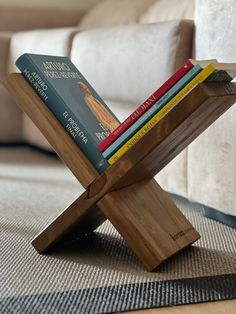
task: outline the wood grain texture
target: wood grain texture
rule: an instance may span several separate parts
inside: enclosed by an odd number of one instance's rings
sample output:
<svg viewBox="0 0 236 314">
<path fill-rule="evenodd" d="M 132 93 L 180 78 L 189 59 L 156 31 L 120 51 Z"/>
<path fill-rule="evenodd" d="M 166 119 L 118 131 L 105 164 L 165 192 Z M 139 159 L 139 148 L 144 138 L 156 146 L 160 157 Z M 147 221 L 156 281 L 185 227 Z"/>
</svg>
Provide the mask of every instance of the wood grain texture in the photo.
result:
<svg viewBox="0 0 236 314">
<path fill-rule="evenodd" d="M 152 270 L 164 260 L 198 239 L 199 235 L 196 231 L 159 186 L 152 178 L 160 170 L 236 101 L 236 83 L 208 84 L 202 84 L 197 87 L 165 116 L 136 144 L 114 164 L 105 171 L 102 175 L 98 175 L 95 169 L 56 119 L 20 74 L 13 74 L 6 80 L 5 85 L 21 107 L 29 116 L 42 132 L 68 167 L 81 183 L 88 189 L 51 223 L 45 229 L 41 234 L 34 239 L 33 244 L 39 253 L 43 253 L 63 237 L 78 229 L 82 232 L 88 232 L 94 229 L 108 217 L 149 270 Z"/>
<path fill-rule="evenodd" d="M 153 177 L 160 171 L 197 137 L 206 129 L 236 102 L 236 83 L 209 83 L 207 84 L 200 84 L 155 125 L 147 134 L 128 151 L 115 163 L 116 167 L 126 168 L 127 172 L 123 177 L 123 181 L 119 182 L 120 186 L 128 185 L 143 179 Z M 107 172 L 113 171 L 111 167 Z"/>
<path fill-rule="evenodd" d="M 148 179 L 116 191 L 106 194 L 98 203 L 99 207 L 107 218 L 111 221 L 114 226 L 123 237 L 134 252 L 144 264 L 148 270 L 152 271 L 165 260 L 197 240 L 200 236 L 190 223 L 156 182 L 154 179 Z"/>
<path fill-rule="evenodd" d="M 94 205 L 88 206 L 83 206 L 82 197 L 84 194 L 73 202 L 60 214 L 51 222 L 33 239 L 32 244 L 38 253 L 43 253 L 54 245 L 58 243 L 62 238 L 75 237 L 75 235 L 83 234 L 87 234 L 93 231 L 107 219 L 100 210 L 98 206 Z"/>
<path fill-rule="evenodd" d="M 87 158 L 72 139 L 70 135 L 66 132 L 64 128 L 47 107 L 33 89 L 23 77 L 21 74 L 14 74 L 9 74 L 9 76 L 3 83 L 19 106 L 29 117 L 39 129 L 51 145 L 62 160 L 85 188 L 99 175 L 96 170 Z"/>
<path fill-rule="evenodd" d="M 28 83 L 21 74 L 11 74 L 3 83 L 15 100 L 19 106 L 29 117 L 39 129 L 54 149 L 61 159 L 85 188 L 99 175 L 96 170 L 87 158 L 75 143 L 59 122 Z M 77 208 L 76 201 L 66 208 L 66 212 L 75 210 L 81 221 L 80 221 L 78 225 L 80 232 L 89 232 L 97 228 L 106 218 L 95 203 L 86 213 Z M 68 228 L 66 234 L 70 233 L 73 223 L 67 216 L 67 221 L 64 220 L 64 214 L 60 218 Z M 47 235 L 47 239 L 46 243 L 51 243 L 52 237 L 50 231 Z M 41 252 L 41 241 L 39 240 L 38 246 L 38 251 Z M 58 234 L 55 231 L 54 234 Z M 58 242 L 60 238 L 60 234 L 59 237 Z"/>
<path fill-rule="evenodd" d="M 108 193 L 101 191 L 97 194 L 91 197 L 85 192 L 76 200 L 61 214 L 52 222 L 33 240 L 32 244 L 39 253 L 43 253 L 58 242 L 63 237 L 67 237 L 71 232 L 81 230 L 81 233 L 90 231 L 103 222 L 104 216 L 110 220 L 132 249 L 144 264 L 149 271 L 153 270 L 162 262 L 171 256 L 197 240 L 200 237 L 198 233 L 166 194 L 159 186 L 154 179 L 149 179 L 114 192 Z M 92 212 L 93 204 L 97 204 L 105 216 L 97 214 L 99 219 L 91 221 L 95 214 Z"/>
<path fill-rule="evenodd" d="M 226 301 L 222 301 L 210 302 L 194 304 L 185 305 L 173 306 L 169 307 L 157 308 L 142 310 L 135 311 L 123 312 L 123 314 L 177 314 L 201 314 L 199 313 L 206 314 L 234 314 L 236 310 L 236 300 L 228 300 Z"/>
</svg>

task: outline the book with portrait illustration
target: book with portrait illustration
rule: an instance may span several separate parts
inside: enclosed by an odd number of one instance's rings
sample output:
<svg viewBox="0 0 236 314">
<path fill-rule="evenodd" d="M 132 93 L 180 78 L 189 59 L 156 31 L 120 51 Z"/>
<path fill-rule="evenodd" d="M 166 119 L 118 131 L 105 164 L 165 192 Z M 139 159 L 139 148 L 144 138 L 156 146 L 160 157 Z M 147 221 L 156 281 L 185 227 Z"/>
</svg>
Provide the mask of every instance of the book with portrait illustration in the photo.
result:
<svg viewBox="0 0 236 314">
<path fill-rule="evenodd" d="M 23 75 L 48 107 L 53 113 L 94 166 L 100 174 L 110 165 L 98 149 L 98 145 L 114 130 L 120 125 L 120 122 L 106 105 L 102 99 L 70 60 L 66 57 L 44 55 L 32 54 L 24 54 L 17 59 L 16 64 Z"/>
</svg>

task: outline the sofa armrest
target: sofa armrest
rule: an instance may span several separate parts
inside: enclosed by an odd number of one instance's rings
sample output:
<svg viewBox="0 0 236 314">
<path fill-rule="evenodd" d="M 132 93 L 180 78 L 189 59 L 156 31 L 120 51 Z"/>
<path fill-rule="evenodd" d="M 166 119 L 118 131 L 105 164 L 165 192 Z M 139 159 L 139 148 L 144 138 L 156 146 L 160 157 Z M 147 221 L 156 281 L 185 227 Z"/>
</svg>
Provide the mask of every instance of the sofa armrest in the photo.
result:
<svg viewBox="0 0 236 314">
<path fill-rule="evenodd" d="M 6 75 L 7 71 L 8 59 L 10 46 L 10 42 L 12 35 L 12 33 L 8 32 L 0 32 L 0 60 L 1 58 L 0 65 L 0 79 L 3 79 Z"/>
<path fill-rule="evenodd" d="M 0 82 L 0 143 L 4 143 L 17 142 L 21 141 L 21 126 L 22 128 L 21 121 L 22 115 L 20 110 L 15 104 L 9 94 Z M 10 44 L 12 33 L 8 32 L 0 32 L 0 81 L 4 80 L 7 73 L 7 68 Z"/>
<path fill-rule="evenodd" d="M 15 31 L 35 29 L 44 28 L 51 28 L 73 26 L 78 25 L 79 21 L 84 14 L 84 11 L 80 8 L 67 8 L 35 6 L 9 5 L 5 5 L 1 4 L 0 7 L 0 31 L 10 31 L 15 32 Z"/>
</svg>

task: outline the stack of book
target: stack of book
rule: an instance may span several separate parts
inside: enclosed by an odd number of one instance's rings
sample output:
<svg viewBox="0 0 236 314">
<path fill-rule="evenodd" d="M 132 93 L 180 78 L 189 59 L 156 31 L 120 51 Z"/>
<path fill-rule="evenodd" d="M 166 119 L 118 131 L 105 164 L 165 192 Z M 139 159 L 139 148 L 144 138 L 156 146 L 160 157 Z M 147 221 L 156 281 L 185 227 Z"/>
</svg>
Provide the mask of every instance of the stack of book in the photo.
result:
<svg viewBox="0 0 236 314">
<path fill-rule="evenodd" d="M 91 162 L 99 173 L 104 172 L 109 166 L 115 162 L 149 131 L 162 118 L 193 89 L 199 84 L 203 82 L 229 82 L 236 77 L 236 63 L 220 63 L 215 60 L 198 61 L 189 59 L 160 87 L 149 97 L 122 123 L 120 122 L 106 105 L 93 88 L 75 66 L 68 58 L 64 57 L 30 54 L 23 54 L 16 62 L 17 67 L 20 69 L 23 75 L 66 130 Z"/>
<path fill-rule="evenodd" d="M 192 90 L 199 84 L 203 82 L 229 82 L 236 77 L 236 64 L 222 63 L 218 63 L 217 60 L 205 60 L 201 61 L 193 60 L 187 60 L 167 81 L 150 96 L 115 130 L 102 142 L 98 146 L 100 151 L 110 164 L 112 164 L 116 161 L 138 141 L 172 109 L 177 104 Z"/>
</svg>

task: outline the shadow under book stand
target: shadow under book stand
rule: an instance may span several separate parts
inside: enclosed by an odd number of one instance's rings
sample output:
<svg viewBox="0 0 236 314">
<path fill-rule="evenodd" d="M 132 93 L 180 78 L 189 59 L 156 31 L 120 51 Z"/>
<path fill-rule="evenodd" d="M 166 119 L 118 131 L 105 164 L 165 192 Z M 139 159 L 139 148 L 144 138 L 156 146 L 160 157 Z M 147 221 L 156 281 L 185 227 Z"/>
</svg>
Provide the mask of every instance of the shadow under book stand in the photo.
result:
<svg viewBox="0 0 236 314">
<path fill-rule="evenodd" d="M 93 231 L 108 218 L 149 271 L 154 270 L 160 263 L 197 240 L 200 236 L 190 223 L 153 178 L 165 166 L 236 101 L 236 83 L 210 83 L 200 84 L 169 112 L 139 141 L 115 163 L 106 170 L 103 174 L 99 175 L 96 170 L 69 135 L 28 83 L 21 74 L 13 73 L 3 83 L 20 107 L 30 118 L 40 130 L 63 161 L 86 190 L 57 217 L 33 240 L 32 244 L 39 253 L 44 253 L 57 242 L 75 232 L 86 233 Z"/>
</svg>

